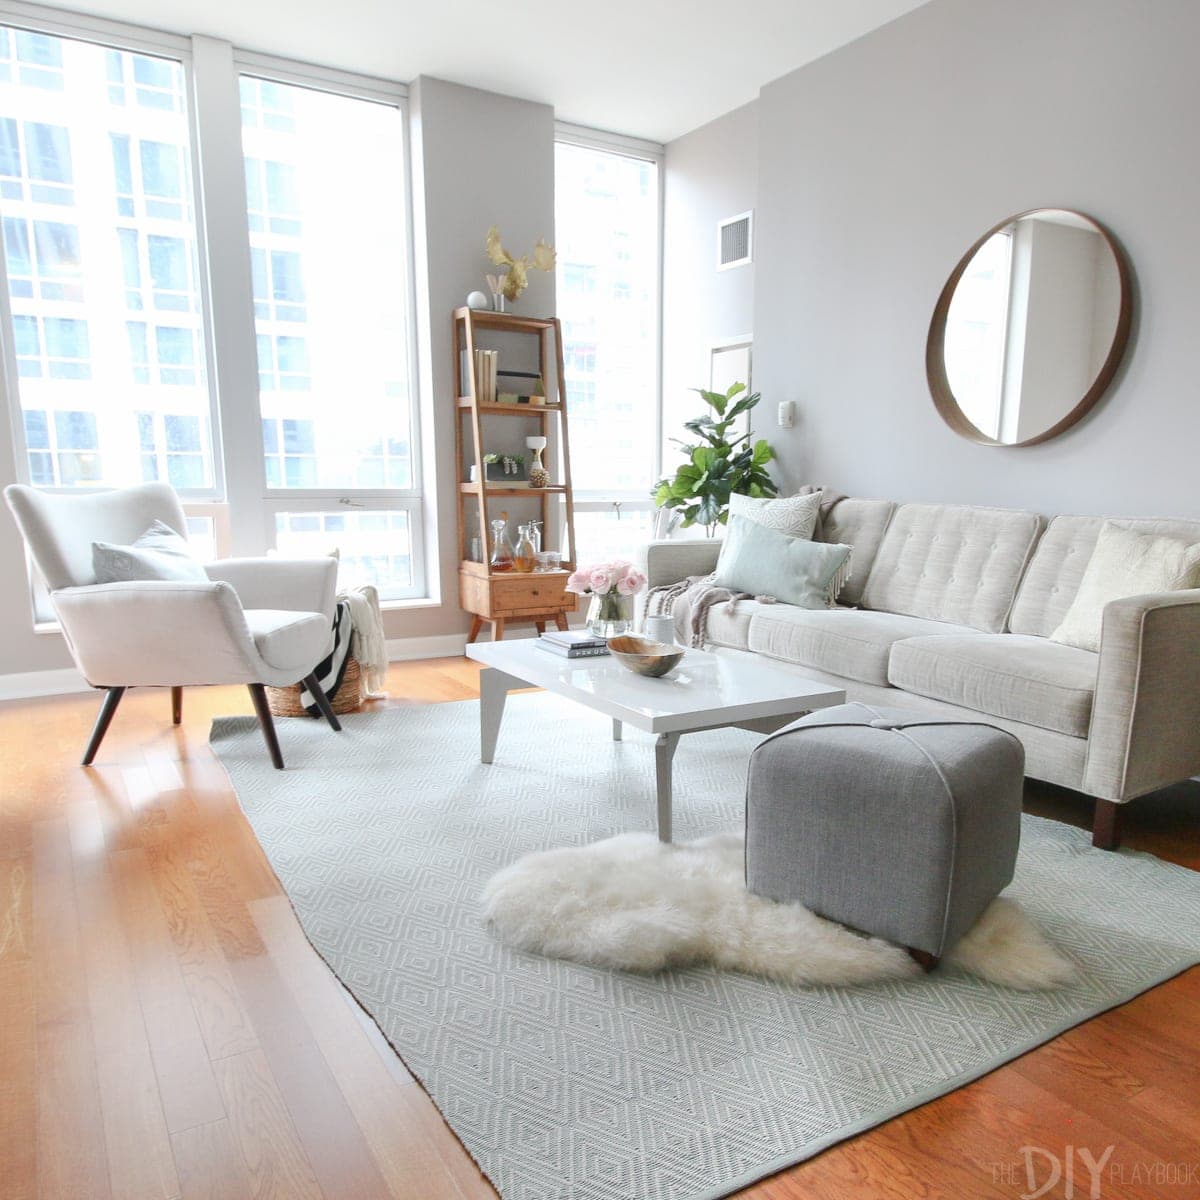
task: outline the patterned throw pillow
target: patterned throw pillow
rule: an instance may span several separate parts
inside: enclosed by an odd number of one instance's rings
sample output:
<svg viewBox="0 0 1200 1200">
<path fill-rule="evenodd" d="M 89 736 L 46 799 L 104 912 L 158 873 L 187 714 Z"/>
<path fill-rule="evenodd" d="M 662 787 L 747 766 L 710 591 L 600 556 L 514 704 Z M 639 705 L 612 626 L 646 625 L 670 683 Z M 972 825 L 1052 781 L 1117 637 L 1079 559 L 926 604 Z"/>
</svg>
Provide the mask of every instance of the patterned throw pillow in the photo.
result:
<svg viewBox="0 0 1200 1200">
<path fill-rule="evenodd" d="M 163 522 L 157 520 L 129 547 L 99 541 L 92 543 L 93 568 L 98 583 L 151 580 L 168 581 L 207 581 L 208 576 L 183 537 Z"/>
<path fill-rule="evenodd" d="M 1050 636 L 1050 640 L 1094 651 L 1100 650 L 1104 606 L 1111 601 L 1131 596 L 1200 587 L 1200 545 L 1176 538 L 1138 532 L 1107 520 L 1102 526 L 1095 548 L 1086 568 L 1076 596 L 1058 628 Z"/>
<path fill-rule="evenodd" d="M 775 499 L 755 498 L 738 494 L 730 495 L 729 512 L 731 517 L 738 516 L 770 529 L 774 529 L 791 537 L 811 540 L 818 519 L 821 496 L 820 491 L 811 494 Z"/>
</svg>

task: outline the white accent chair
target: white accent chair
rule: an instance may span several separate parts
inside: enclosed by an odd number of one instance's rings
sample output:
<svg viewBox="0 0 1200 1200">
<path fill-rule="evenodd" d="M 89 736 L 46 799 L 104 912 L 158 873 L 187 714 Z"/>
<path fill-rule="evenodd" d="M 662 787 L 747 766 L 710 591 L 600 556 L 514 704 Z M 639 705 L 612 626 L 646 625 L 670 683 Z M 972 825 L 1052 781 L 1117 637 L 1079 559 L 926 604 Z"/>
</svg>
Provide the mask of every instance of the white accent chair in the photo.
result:
<svg viewBox="0 0 1200 1200">
<path fill-rule="evenodd" d="M 301 680 L 334 730 L 341 728 L 313 670 L 331 652 L 337 569 L 335 559 L 228 559 L 205 565 L 207 582 L 140 581 L 97 584 L 92 562 L 92 542 L 133 543 L 157 518 L 186 538 L 186 518 L 176 493 L 166 484 L 150 483 L 117 490 L 79 495 L 52 493 L 10 484 L 4 493 L 36 566 L 46 582 L 66 640 L 77 665 L 88 683 L 107 691 L 82 763 L 90 766 L 126 689 L 133 686 L 171 687 L 174 724 L 181 723 L 183 686 L 246 683 L 275 768 L 284 766 L 264 687 L 289 686 Z"/>
</svg>

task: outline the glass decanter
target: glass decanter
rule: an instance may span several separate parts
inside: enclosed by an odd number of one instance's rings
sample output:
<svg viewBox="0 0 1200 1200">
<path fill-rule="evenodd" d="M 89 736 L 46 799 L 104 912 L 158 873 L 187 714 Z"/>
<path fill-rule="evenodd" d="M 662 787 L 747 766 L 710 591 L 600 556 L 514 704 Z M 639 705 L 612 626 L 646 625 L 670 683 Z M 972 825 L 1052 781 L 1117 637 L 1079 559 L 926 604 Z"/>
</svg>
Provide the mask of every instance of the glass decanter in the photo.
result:
<svg viewBox="0 0 1200 1200">
<path fill-rule="evenodd" d="M 514 570 L 514 558 L 512 549 L 507 536 L 507 523 L 505 519 L 495 519 L 491 521 L 492 535 L 492 551 L 490 561 L 490 571 L 495 572 L 508 572 Z"/>
<path fill-rule="evenodd" d="M 514 567 L 519 572 L 526 573 L 534 571 L 537 564 L 536 556 L 537 552 L 531 525 L 527 523 L 519 526 L 519 536 L 515 552 Z"/>
</svg>

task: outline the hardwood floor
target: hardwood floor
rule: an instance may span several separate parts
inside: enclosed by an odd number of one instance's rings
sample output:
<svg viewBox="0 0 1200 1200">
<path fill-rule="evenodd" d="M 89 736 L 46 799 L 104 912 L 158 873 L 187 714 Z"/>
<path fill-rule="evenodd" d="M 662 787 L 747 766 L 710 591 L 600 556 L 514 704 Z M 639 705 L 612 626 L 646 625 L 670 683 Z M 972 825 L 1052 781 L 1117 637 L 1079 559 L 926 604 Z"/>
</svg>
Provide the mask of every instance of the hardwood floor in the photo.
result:
<svg viewBox="0 0 1200 1200">
<path fill-rule="evenodd" d="M 370 1021 L 311 950 L 206 743 L 213 714 L 252 711 L 244 688 L 188 689 L 181 726 L 172 726 L 169 691 L 128 692 L 92 769 L 77 765 L 98 706 L 94 695 L 0 704 L 0 1191 L 7 1200 L 201 1200 L 367 1200 L 473 1200 L 495 1194 Z M 1019 1149 L 1033 1145 L 1063 1157 L 1066 1146 L 1085 1147 L 1098 1159 L 1111 1144 L 1101 1195 L 1128 1198 L 1200 1195 L 1200 972 L 1194 969 L 956 1092 L 885 1124 L 741 1193 L 754 1199 L 1016 1197 L 1030 1189 Z M 1189 785 L 1139 803 L 1128 812 L 1126 844 L 1200 870 L 1200 787 Z M 388 683 L 396 704 L 475 698 L 476 666 L 461 658 L 394 666 Z M 1030 787 L 1029 809 L 1087 826 L 1091 808 L 1073 793 Z M 1153 1173 L 1165 1163 L 1192 1171 L 1172 1185 Z M 1089 1176 L 1076 1159 L 1075 1196 L 1088 1194 Z M 1051 1197 L 1069 1195 L 1065 1174 Z"/>
</svg>

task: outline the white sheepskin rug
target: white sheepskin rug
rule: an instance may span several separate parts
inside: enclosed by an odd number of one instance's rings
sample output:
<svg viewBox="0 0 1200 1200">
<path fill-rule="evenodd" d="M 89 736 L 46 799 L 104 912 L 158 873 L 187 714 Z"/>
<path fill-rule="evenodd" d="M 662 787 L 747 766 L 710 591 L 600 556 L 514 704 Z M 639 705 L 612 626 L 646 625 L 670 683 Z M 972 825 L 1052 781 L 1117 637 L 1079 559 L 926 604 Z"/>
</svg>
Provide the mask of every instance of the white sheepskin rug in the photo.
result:
<svg viewBox="0 0 1200 1200">
<path fill-rule="evenodd" d="M 798 904 L 782 904 L 750 894 L 744 883 L 744 849 L 741 835 L 725 834 L 676 845 L 664 845 L 651 833 L 628 833 L 588 845 L 529 854 L 494 875 L 484 889 L 485 914 L 502 940 L 519 950 L 591 965 L 640 972 L 706 964 L 798 985 L 849 985 L 921 975 L 921 969 L 903 949 L 821 918 Z M 1073 978 L 1073 967 L 1048 942 L 1014 901 L 999 897 L 945 959 L 991 982 L 1025 990 L 1062 986 Z"/>
</svg>

